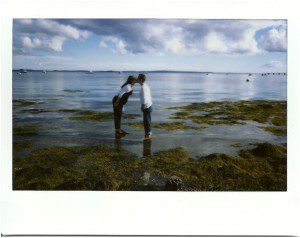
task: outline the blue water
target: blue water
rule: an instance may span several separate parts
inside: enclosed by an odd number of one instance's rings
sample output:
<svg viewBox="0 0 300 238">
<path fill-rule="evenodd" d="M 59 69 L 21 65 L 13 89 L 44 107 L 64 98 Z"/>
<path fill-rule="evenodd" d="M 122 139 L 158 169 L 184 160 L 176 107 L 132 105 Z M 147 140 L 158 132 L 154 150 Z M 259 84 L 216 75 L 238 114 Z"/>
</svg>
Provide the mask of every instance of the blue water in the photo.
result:
<svg viewBox="0 0 300 238">
<path fill-rule="evenodd" d="M 235 149 L 230 145 L 237 143 L 245 143 L 263 141 L 274 143 L 286 142 L 286 138 L 275 136 L 258 128 L 253 124 L 230 126 L 212 126 L 202 131 L 185 131 L 169 132 L 153 128 L 154 138 L 150 145 L 142 142 L 144 132 L 125 125 L 129 122 L 142 121 L 142 117 L 135 120 L 123 120 L 124 127 L 130 134 L 120 141 L 115 141 L 114 136 L 113 122 L 98 123 L 81 121 L 71 121 L 67 119 L 72 114 L 55 112 L 59 109 L 90 109 L 100 111 L 112 111 L 111 100 L 129 74 L 125 73 L 120 74 L 114 72 L 87 74 L 83 72 L 48 72 L 44 74 L 37 72 L 30 72 L 20 75 L 13 72 L 13 99 L 39 99 L 41 103 L 25 108 L 38 108 L 52 110 L 51 112 L 36 114 L 30 114 L 22 112 L 22 108 L 15 108 L 13 114 L 14 125 L 29 125 L 36 122 L 42 131 L 37 135 L 28 137 L 14 137 L 15 140 L 28 140 L 34 144 L 33 149 L 50 146 L 91 145 L 102 143 L 111 144 L 128 150 L 142 156 L 145 149 L 149 152 L 154 153 L 160 150 L 181 146 L 185 147 L 193 157 L 204 155 L 215 152 L 236 153 Z M 287 100 L 287 80 L 285 74 L 261 76 L 261 74 L 223 74 L 183 73 L 147 73 L 147 82 L 151 89 L 154 107 L 152 119 L 155 123 L 170 121 L 169 117 L 173 111 L 165 109 L 166 107 L 182 105 L 195 102 L 202 102 L 226 100 L 245 100 L 260 99 Z M 140 114 L 139 93 L 140 86 L 135 84 L 133 95 L 124 109 L 125 113 L 136 113 Z M 79 90 L 84 91 L 71 93 L 63 90 Z"/>
</svg>

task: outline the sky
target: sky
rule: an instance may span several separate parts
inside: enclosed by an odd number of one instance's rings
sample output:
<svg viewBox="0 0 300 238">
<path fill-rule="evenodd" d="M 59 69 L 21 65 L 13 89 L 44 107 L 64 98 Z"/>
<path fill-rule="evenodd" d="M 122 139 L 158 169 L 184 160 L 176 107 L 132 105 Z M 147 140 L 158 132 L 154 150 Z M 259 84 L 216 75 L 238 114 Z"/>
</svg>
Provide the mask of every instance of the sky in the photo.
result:
<svg viewBox="0 0 300 238">
<path fill-rule="evenodd" d="M 196 71 L 213 72 L 286 72 L 287 42 L 287 20 L 227 20 L 137 19 L 13 19 L 13 69 L 71 70 L 115 70 L 120 71 L 131 70 L 138 71 L 161 70 Z"/>
</svg>

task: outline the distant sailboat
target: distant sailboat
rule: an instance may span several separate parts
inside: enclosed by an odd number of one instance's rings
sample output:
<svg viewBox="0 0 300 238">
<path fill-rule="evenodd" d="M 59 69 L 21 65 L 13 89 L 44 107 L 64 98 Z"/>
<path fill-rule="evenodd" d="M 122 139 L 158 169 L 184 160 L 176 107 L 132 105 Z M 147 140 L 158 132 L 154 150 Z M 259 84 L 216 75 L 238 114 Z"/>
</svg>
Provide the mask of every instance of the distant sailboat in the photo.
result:
<svg viewBox="0 0 300 238">
<path fill-rule="evenodd" d="M 95 73 L 91 70 L 90 70 L 86 73 L 89 74 L 93 74 Z"/>
<path fill-rule="evenodd" d="M 44 73 L 42 74 L 46 74 L 46 70 L 41 71 Z"/>
</svg>

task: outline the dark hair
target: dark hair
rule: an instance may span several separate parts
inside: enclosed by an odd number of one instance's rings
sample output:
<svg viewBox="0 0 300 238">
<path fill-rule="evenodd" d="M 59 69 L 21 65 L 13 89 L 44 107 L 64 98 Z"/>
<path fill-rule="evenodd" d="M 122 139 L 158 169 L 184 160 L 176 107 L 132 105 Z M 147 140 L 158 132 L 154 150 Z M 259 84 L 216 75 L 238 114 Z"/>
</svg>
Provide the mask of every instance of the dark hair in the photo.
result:
<svg viewBox="0 0 300 238">
<path fill-rule="evenodd" d="M 138 79 L 139 79 L 143 82 L 145 82 L 146 79 L 146 75 L 142 73 L 138 75 Z"/>
<path fill-rule="evenodd" d="M 127 85 L 130 84 L 131 84 L 137 79 L 133 76 L 129 76 L 126 81 L 121 87 L 122 88 Z"/>
</svg>

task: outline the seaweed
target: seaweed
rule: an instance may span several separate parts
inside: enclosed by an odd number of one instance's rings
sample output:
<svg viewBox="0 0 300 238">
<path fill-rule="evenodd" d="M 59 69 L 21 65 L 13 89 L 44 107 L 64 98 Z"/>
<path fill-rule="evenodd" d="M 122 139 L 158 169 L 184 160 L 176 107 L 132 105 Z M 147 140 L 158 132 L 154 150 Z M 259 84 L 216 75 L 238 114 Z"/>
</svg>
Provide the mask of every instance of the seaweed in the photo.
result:
<svg viewBox="0 0 300 238">
<path fill-rule="evenodd" d="M 13 134 L 16 135 L 27 136 L 36 135 L 38 132 L 37 128 L 33 127 L 20 127 L 14 126 L 13 129 Z"/>
<path fill-rule="evenodd" d="M 18 107 L 31 106 L 36 104 L 41 103 L 41 101 L 36 99 L 16 99 L 14 100 L 13 101 L 13 107 Z"/>
<path fill-rule="evenodd" d="M 31 108 L 27 109 L 24 109 L 20 111 L 24 113 L 36 114 L 50 112 L 52 112 L 52 110 L 46 109 L 42 109 Z"/>
<path fill-rule="evenodd" d="M 90 92 L 86 90 L 62 90 L 65 92 L 71 93 L 82 92 Z"/>
<path fill-rule="evenodd" d="M 272 126 L 259 126 L 259 128 L 260 128 L 277 136 L 286 136 L 287 134 L 287 129 L 285 128 L 280 128 Z"/>
<path fill-rule="evenodd" d="M 14 141 L 13 144 L 13 152 L 16 153 L 17 153 L 26 149 L 28 149 L 32 147 L 32 143 L 28 142 L 18 141 Z"/>
<path fill-rule="evenodd" d="M 169 122 L 167 123 L 153 123 L 152 126 L 154 128 L 169 131 L 175 131 L 179 130 L 183 131 L 190 130 L 202 130 L 206 128 L 207 127 L 200 127 L 184 125 L 186 124 L 183 122 Z M 132 123 L 127 123 L 127 125 L 131 126 L 137 129 L 141 129 L 144 128 L 143 123 L 141 122 L 134 122 Z"/>
<path fill-rule="evenodd" d="M 14 172 L 13 177 L 13 188 L 19 190 L 153 190 L 167 190 L 167 184 L 170 178 L 175 177 L 184 184 L 179 190 L 188 191 L 286 191 L 286 147 L 265 143 L 255 144 L 254 148 L 240 150 L 239 156 L 234 156 L 216 153 L 201 157 L 197 160 L 191 160 L 188 154 L 183 147 L 174 148 L 156 153 L 140 159 L 125 150 L 102 145 L 82 147 L 52 147 L 31 152 L 27 157 L 13 161 Z"/>
<path fill-rule="evenodd" d="M 69 117 L 69 120 L 76 121 L 83 121 L 100 122 L 104 122 L 108 121 L 113 120 L 114 114 L 111 112 L 99 112 L 91 110 L 82 110 L 77 112 L 76 112 L 74 116 Z"/>
<path fill-rule="evenodd" d="M 218 125 L 226 124 L 230 125 L 239 124 L 244 124 L 248 121 L 254 121 L 259 123 L 266 124 L 270 123 L 276 126 L 286 126 L 287 105 L 286 101 L 282 101 L 256 100 L 249 101 L 227 101 L 203 103 L 193 103 L 185 106 L 169 108 L 170 109 L 176 109 L 180 111 L 173 113 L 171 119 L 183 119 L 192 121 L 199 124 Z M 275 130 L 280 134 L 282 134 L 279 129 Z M 204 114 L 200 116 L 196 113 L 201 113 Z"/>
</svg>

